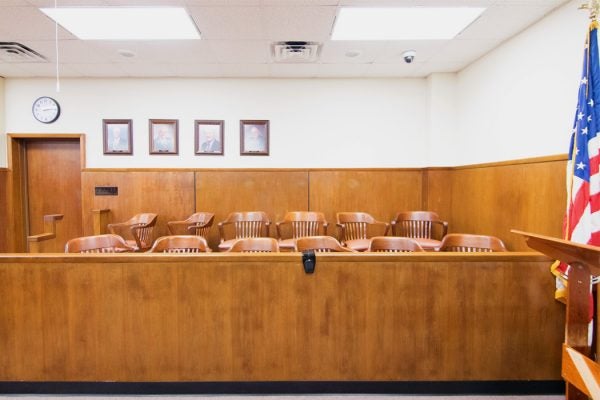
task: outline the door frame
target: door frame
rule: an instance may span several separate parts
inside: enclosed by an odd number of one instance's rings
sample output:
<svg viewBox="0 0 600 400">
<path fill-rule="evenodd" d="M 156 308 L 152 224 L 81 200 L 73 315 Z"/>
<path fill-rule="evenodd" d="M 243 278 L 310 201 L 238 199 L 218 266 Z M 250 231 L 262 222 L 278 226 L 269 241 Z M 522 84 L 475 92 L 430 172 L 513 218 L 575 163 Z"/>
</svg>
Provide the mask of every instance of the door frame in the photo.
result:
<svg viewBox="0 0 600 400">
<path fill-rule="evenodd" d="M 81 171 L 85 170 L 85 134 L 81 133 L 74 134 L 64 133 L 40 134 L 42 133 L 7 133 L 7 147 L 8 169 L 11 173 L 8 197 L 9 201 L 8 208 L 13 210 L 9 214 L 9 227 L 14 227 L 12 234 L 8 235 L 14 242 L 9 246 L 17 252 L 27 252 L 27 231 L 28 223 L 26 173 L 24 169 L 26 142 L 33 139 L 55 140 L 58 141 L 66 139 L 77 139 L 79 144 Z"/>
</svg>

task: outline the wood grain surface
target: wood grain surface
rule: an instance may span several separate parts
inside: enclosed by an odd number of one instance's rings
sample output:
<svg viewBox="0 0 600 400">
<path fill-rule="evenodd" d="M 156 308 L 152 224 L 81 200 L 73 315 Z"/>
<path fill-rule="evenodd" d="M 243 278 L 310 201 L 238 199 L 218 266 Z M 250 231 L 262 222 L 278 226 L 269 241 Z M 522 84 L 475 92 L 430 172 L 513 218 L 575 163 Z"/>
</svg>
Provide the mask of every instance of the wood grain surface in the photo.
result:
<svg viewBox="0 0 600 400">
<path fill-rule="evenodd" d="M 564 329 L 564 306 L 551 300 L 555 283 L 548 273 L 549 259 L 535 253 L 479 254 L 318 254 L 315 274 L 305 275 L 299 252 L 257 255 L 215 253 L 189 256 L 157 255 L 1 255 L 0 265 L 0 381 L 224 381 L 333 380 L 446 380 L 560 380 L 560 358 Z"/>
</svg>

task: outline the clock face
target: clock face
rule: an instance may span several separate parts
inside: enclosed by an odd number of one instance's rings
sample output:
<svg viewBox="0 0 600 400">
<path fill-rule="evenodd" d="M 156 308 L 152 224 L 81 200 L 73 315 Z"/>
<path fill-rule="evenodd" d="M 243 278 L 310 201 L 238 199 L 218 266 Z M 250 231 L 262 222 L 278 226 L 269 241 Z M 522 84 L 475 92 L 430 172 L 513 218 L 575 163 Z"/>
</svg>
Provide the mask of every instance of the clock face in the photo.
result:
<svg viewBox="0 0 600 400">
<path fill-rule="evenodd" d="M 53 123 L 59 118 L 60 114 L 60 107 L 57 101 L 52 98 L 48 97 L 39 97 L 33 104 L 32 111 L 35 118 L 39 121 L 43 123 Z"/>
</svg>

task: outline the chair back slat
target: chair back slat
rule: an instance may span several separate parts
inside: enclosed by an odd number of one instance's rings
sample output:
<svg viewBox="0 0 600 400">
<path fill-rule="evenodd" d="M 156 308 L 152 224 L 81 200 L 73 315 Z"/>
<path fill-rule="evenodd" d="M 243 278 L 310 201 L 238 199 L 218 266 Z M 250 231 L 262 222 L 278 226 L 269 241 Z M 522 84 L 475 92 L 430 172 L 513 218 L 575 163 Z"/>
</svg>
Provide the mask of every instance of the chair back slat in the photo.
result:
<svg viewBox="0 0 600 400">
<path fill-rule="evenodd" d="M 440 219 L 437 213 L 430 211 L 407 211 L 398 213 L 392 223 L 392 233 L 394 236 L 415 238 L 432 239 L 440 240 L 447 234 L 447 222 Z M 437 225 L 437 229 L 433 228 Z"/>
<path fill-rule="evenodd" d="M 277 240 L 273 238 L 259 237 L 247 237 L 239 239 L 233 243 L 231 247 L 228 251 L 231 252 L 255 253 L 279 252 L 279 246 Z"/>
</svg>

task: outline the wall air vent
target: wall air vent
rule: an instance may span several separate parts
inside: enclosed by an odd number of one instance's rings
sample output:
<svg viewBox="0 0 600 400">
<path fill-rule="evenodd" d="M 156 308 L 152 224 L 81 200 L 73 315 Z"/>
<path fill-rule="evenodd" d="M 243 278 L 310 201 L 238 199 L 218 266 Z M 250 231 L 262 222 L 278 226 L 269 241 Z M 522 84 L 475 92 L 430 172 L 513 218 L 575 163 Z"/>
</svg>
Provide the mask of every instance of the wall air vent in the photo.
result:
<svg viewBox="0 0 600 400">
<path fill-rule="evenodd" d="M 45 57 L 33 50 L 19 43 L 13 42 L 0 42 L 0 63 L 36 63 L 49 62 Z"/>
<path fill-rule="evenodd" d="M 286 63 L 307 63 L 317 61 L 322 45 L 316 42 L 296 41 L 287 41 L 283 42 L 276 42 L 272 43 L 271 48 L 272 57 L 275 62 Z"/>
</svg>

